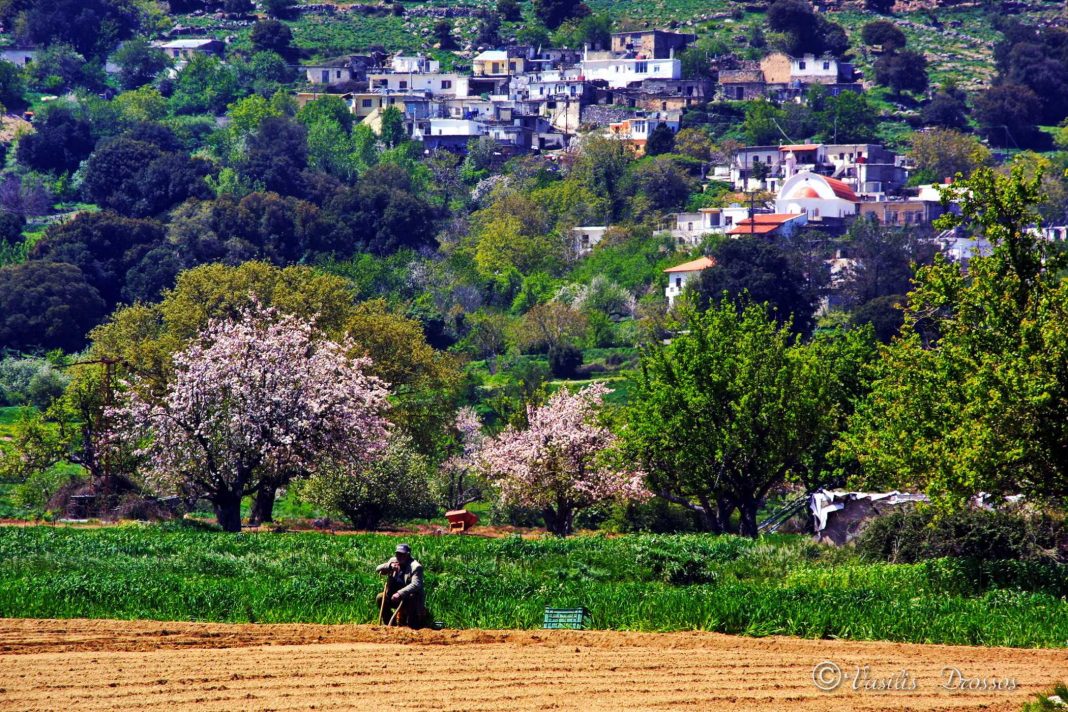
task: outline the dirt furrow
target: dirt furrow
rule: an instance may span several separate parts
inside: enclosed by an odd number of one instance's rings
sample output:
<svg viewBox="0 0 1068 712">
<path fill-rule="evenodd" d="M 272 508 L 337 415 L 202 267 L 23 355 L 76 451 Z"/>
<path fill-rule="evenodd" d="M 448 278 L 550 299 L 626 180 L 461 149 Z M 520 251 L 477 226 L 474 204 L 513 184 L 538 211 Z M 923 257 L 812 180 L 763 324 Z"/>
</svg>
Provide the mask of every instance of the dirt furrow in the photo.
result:
<svg viewBox="0 0 1068 712">
<path fill-rule="evenodd" d="M 235 710 L 374 709 L 401 704 L 408 709 L 465 710 L 735 708 L 769 712 L 783 710 L 1017 710 L 1023 701 L 1060 679 L 1068 679 L 1068 653 L 1064 650 L 1029 650 L 766 638 L 754 639 L 693 632 L 667 634 L 591 631 L 407 631 L 366 626 L 236 625 L 139 621 L 41 621 L 0 619 L 0 709 L 158 710 Z M 960 669 L 963 680 L 1012 681 L 1012 689 L 946 689 L 946 668 Z M 817 688 L 813 667 L 827 660 L 837 665 L 840 684 L 828 692 Z"/>
</svg>

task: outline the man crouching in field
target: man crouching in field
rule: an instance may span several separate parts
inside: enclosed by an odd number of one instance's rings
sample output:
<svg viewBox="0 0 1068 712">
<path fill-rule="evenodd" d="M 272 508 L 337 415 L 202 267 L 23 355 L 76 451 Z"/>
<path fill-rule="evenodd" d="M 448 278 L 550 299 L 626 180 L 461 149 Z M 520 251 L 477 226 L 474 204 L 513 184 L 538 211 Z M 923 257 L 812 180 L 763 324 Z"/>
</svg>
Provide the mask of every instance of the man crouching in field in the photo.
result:
<svg viewBox="0 0 1068 712">
<path fill-rule="evenodd" d="M 377 573 L 388 576 L 384 592 L 379 594 L 376 599 L 380 612 L 380 623 L 388 623 L 393 617 L 393 611 L 397 607 L 396 623 L 413 628 L 421 628 L 425 618 L 425 598 L 423 569 L 421 564 L 411 556 L 410 547 L 406 544 L 399 544 L 395 550 L 395 556 L 385 563 L 377 567 Z"/>
</svg>

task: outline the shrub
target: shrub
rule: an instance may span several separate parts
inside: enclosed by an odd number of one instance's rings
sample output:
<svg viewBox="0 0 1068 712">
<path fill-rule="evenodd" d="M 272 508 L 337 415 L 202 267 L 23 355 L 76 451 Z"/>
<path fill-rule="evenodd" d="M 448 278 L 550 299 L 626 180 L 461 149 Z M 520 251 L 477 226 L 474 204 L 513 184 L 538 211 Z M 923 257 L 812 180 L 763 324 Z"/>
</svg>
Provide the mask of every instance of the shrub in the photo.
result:
<svg viewBox="0 0 1068 712">
<path fill-rule="evenodd" d="M 575 376 L 578 368 L 583 362 L 583 353 L 578 347 L 568 344 L 564 344 L 550 350 L 549 355 L 549 366 L 551 374 L 557 378 L 570 378 Z"/>
<path fill-rule="evenodd" d="M 25 481 L 13 489 L 12 496 L 14 503 L 21 508 L 37 513 L 43 513 L 48 506 L 49 502 L 61 489 L 80 483 L 85 479 L 79 468 L 73 468 L 69 465 L 63 464 L 57 464 L 45 470 L 40 470 L 31 474 Z"/>
<path fill-rule="evenodd" d="M 19 406 L 31 405 L 41 409 L 48 407 L 54 399 L 61 395 L 69 380 L 68 376 L 54 367 L 47 360 L 40 358 L 7 357 L 0 361 L 0 405 Z"/>
<path fill-rule="evenodd" d="M 647 502 L 639 503 L 635 502 L 615 506 L 602 526 L 606 530 L 624 533 L 646 532 L 664 533 L 696 532 L 701 530 L 694 512 L 660 498 L 655 498 Z"/>
<path fill-rule="evenodd" d="M 429 489 L 430 464 L 427 458 L 414 450 L 411 439 L 398 434 L 390 442 L 382 455 L 361 471 L 346 471 L 335 468 L 328 468 L 307 480 L 296 483 L 294 487 L 299 493 L 300 498 L 317 506 L 329 513 L 345 518 L 356 528 L 373 530 L 383 522 L 415 517 L 433 516 L 436 512 Z"/>
<path fill-rule="evenodd" d="M 857 548 L 867 558 L 894 562 L 909 563 L 943 557 L 963 557 L 989 561 L 1002 560 L 1036 560 L 1054 556 L 1059 544 L 1068 534 L 1063 520 L 1047 514 L 1029 514 L 1018 512 L 969 509 L 939 517 L 932 508 L 923 508 L 905 512 L 896 512 L 874 520 L 857 540 Z"/>
</svg>

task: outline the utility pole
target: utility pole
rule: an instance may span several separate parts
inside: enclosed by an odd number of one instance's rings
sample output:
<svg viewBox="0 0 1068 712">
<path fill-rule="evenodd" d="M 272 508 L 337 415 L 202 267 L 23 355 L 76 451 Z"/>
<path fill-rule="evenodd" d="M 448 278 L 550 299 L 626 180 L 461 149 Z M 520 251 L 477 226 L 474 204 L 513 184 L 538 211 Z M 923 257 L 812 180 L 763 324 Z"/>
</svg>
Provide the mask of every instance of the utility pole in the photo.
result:
<svg viewBox="0 0 1068 712">
<path fill-rule="evenodd" d="M 751 239 L 755 234 L 755 197 L 756 191 L 749 191 L 749 205 L 750 233 Z"/>
</svg>

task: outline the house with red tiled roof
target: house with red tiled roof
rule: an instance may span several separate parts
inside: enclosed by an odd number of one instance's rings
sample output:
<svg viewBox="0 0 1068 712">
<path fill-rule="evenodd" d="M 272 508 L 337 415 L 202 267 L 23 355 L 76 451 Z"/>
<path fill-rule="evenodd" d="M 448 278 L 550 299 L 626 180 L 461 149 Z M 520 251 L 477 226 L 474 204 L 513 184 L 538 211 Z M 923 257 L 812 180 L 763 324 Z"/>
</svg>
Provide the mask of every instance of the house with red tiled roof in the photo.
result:
<svg viewBox="0 0 1068 712">
<path fill-rule="evenodd" d="M 803 212 L 795 213 L 756 214 L 752 217 L 738 222 L 725 234 L 734 238 L 749 236 L 786 237 L 794 235 L 807 224 L 807 215 Z"/>
<path fill-rule="evenodd" d="M 803 213 L 807 216 L 808 222 L 823 223 L 842 220 L 857 215 L 859 200 L 853 189 L 843 181 L 836 178 L 807 171 L 802 171 L 786 179 L 777 193 L 775 207 L 777 213 Z"/>
<path fill-rule="evenodd" d="M 698 277 L 703 270 L 716 266 L 715 260 L 706 256 L 664 270 L 668 277 L 668 283 L 665 293 L 669 303 L 669 307 L 673 305 L 675 299 L 682 294 L 688 283 Z"/>
</svg>

